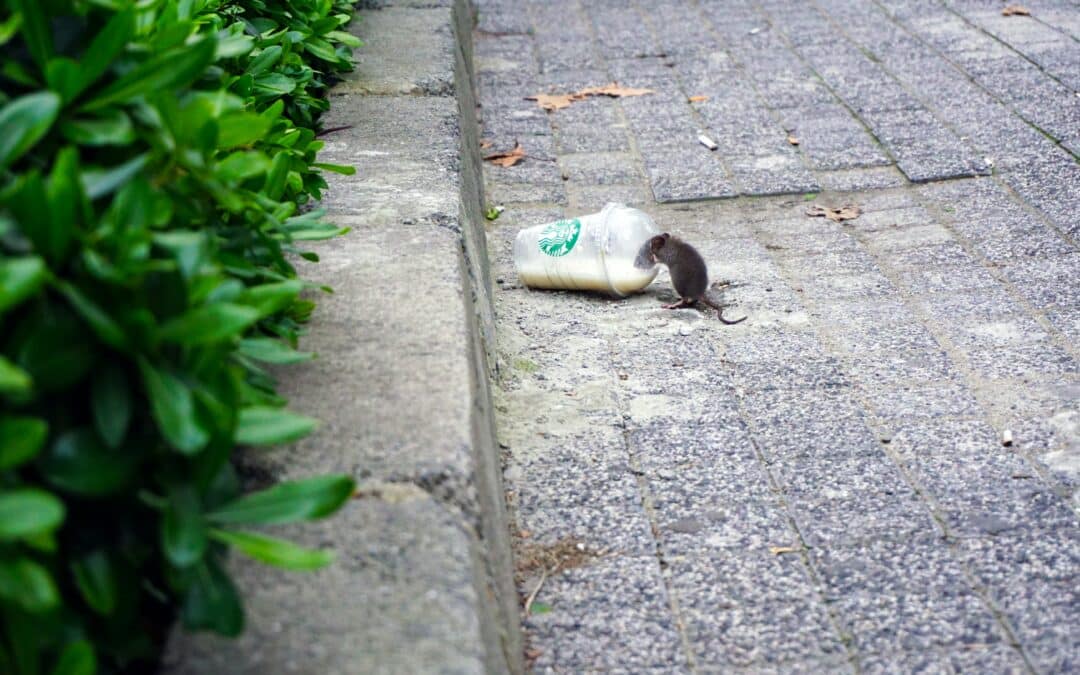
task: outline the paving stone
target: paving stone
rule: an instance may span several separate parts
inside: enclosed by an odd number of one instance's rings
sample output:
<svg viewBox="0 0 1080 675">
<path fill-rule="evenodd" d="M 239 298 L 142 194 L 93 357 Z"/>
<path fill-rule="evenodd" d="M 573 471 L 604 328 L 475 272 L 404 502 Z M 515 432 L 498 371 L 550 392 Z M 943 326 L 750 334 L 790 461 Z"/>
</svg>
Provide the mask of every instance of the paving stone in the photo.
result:
<svg viewBox="0 0 1080 675">
<path fill-rule="evenodd" d="M 982 377 L 992 378 L 1003 377 L 1014 377 L 1020 374 L 1031 374 L 1036 373 L 1058 375 L 1080 373 L 1080 363 L 1070 353 L 1054 344 L 1045 341 L 1031 344 L 1020 344 L 1007 347 L 984 349 L 973 349 L 965 353 L 973 370 Z"/>
<path fill-rule="evenodd" d="M 800 287 L 809 297 L 834 298 L 853 298 L 886 297 L 896 294 L 897 290 L 887 278 L 878 272 L 870 272 L 861 274 L 847 275 L 837 275 L 825 277 L 805 277 L 800 280 Z"/>
<path fill-rule="evenodd" d="M 940 350 L 921 350 L 901 352 L 891 352 L 887 350 L 879 350 L 868 354 L 854 354 L 846 359 L 849 368 L 855 379 L 870 387 L 903 385 L 915 382 L 936 380 L 957 379 L 960 375 L 947 354 Z"/>
<path fill-rule="evenodd" d="M 952 267 L 929 268 L 901 271 L 899 275 L 902 284 L 913 294 L 920 295 L 978 289 L 995 286 L 1000 283 L 983 267 L 976 265 L 961 265 Z"/>
<path fill-rule="evenodd" d="M 979 414 L 980 410 L 974 397 L 963 384 L 952 382 L 942 384 L 935 383 L 914 385 L 900 388 L 865 388 L 865 395 L 871 406 L 880 418 L 918 418 L 942 416 L 958 416 Z"/>
<path fill-rule="evenodd" d="M 998 285 L 971 291 L 923 296 L 915 300 L 920 309 L 941 325 L 946 325 L 955 322 L 988 322 L 1001 316 L 1015 316 L 1023 313 L 1023 307 L 1004 286 Z"/>
<path fill-rule="evenodd" d="M 924 456 L 949 458 L 957 455 L 972 456 L 984 455 L 990 462 L 1001 449 L 999 435 L 988 423 L 978 419 L 955 419 L 938 417 L 913 420 L 900 418 L 889 419 L 886 424 L 889 451 L 907 461 Z"/>
<path fill-rule="evenodd" d="M 1065 307 L 1048 310 L 1046 313 L 1048 319 L 1053 326 L 1064 335 L 1067 340 L 1074 344 L 1080 343 L 1080 307 Z"/>
<path fill-rule="evenodd" d="M 819 358 L 811 357 L 790 362 L 764 362 L 739 364 L 734 373 L 736 382 L 745 390 L 783 388 L 842 387 L 849 386 L 851 382 L 841 361 L 835 358 Z"/>
<path fill-rule="evenodd" d="M 968 266 L 976 264 L 976 260 L 955 241 L 947 241 L 944 243 L 936 244 L 916 245 L 910 248 L 890 251 L 887 256 L 883 256 L 885 264 L 897 269 L 934 267 L 945 266 Z"/>
<path fill-rule="evenodd" d="M 956 241 L 952 233 L 941 225 L 934 224 L 912 225 L 903 229 L 899 227 L 881 230 L 868 234 L 865 238 L 867 246 L 876 252 L 887 254 L 897 250 L 916 248 L 942 244 Z"/>
<path fill-rule="evenodd" d="M 982 0 L 793 3 L 765 0 L 746 6 L 617 0 L 533 4 L 478 0 L 481 18 L 488 4 L 528 15 L 535 35 L 477 36 L 482 110 L 494 147 L 533 146 L 514 183 L 489 171 L 487 201 L 521 199 L 488 227 L 500 325 L 500 363 L 508 364 L 499 434 L 509 440 L 507 478 L 525 525 L 543 542 L 567 535 L 607 540 L 617 553 L 548 580 L 537 600 L 554 608 L 526 619 L 538 672 L 688 672 L 691 657 L 696 672 L 1028 672 L 1024 654 L 1041 673 L 1076 670 L 1075 591 L 1070 581 L 1080 499 L 1075 311 L 1080 202 L 1073 148 L 1079 107 L 1060 96 L 1078 63 L 1070 42 L 1031 41 L 1048 25 L 1061 36 L 1080 30 L 1077 12 L 1055 3 L 1038 6 L 1035 18 L 1005 18 Z M 621 300 L 568 292 L 533 292 L 517 286 L 509 251 L 516 229 L 570 212 L 591 213 L 611 199 L 636 204 L 701 250 L 713 279 L 732 281 L 719 296 L 750 318 L 726 327 L 693 310 L 661 310 L 675 295 L 666 270 L 643 293 Z M 538 90 L 567 91 L 611 80 L 655 90 L 647 96 L 583 101 L 548 115 L 520 98 Z M 860 205 L 860 218 L 840 224 L 804 215 L 809 205 Z M 981 592 L 1002 612 L 1024 652 L 1012 645 Z M 1016 32 L 1007 46 L 979 27 Z M 696 141 L 704 128 L 720 147 L 711 153 Z M 769 194 L 824 191 L 816 200 Z M 552 420 L 577 421 L 580 431 L 555 429 Z M 773 556 L 769 548 L 805 545 L 811 548 Z M 538 367 L 528 373 L 512 365 L 522 358 Z M 1004 428 L 1015 436 L 1012 448 L 1000 442 Z M 1055 144 L 1029 122 L 1064 140 Z"/>
<path fill-rule="evenodd" d="M 842 625 L 850 631 L 858 648 L 869 652 L 892 653 L 904 651 L 923 651 L 941 646 L 978 646 L 1000 642 L 1002 637 L 990 611 L 967 584 L 961 567 L 950 555 L 946 546 L 940 539 L 918 537 L 900 542 L 875 542 L 856 547 L 824 550 L 812 552 L 816 567 L 822 576 Z"/>
<path fill-rule="evenodd" d="M 567 537 L 577 537 L 592 547 L 643 554 L 651 550 L 652 543 L 644 513 L 640 508 L 641 496 L 625 457 L 602 451 L 582 452 L 580 448 L 597 442 L 578 438 L 548 449 L 543 457 L 516 463 L 505 471 L 507 487 L 516 493 L 518 526 L 532 533 L 536 541 L 554 541 Z M 544 488 L 549 485 L 558 485 L 556 489 Z"/>
<path fill-rule="evenodd" d="M 903 185 L 907 182 L 905 177 L 893 167 L 879 167 L 873 168 L 817 172 L 823 189 L 843 192 L 861 190 L 891 188 Z"/>
<path fill-rule="evenodd" d="M 1035 308 L 1055 304 L 1065 307 L 1070 307 L 1080 305 L 1080 287 L 1074 282 L 1080 275 L 1080 256 L 1073 254 L 1044 259 L 1019 261 L 1012 265 L 1004 267 L 1004 273 L 1018 290 Z"/>
<path fill-rule="evenodd" d="M 644 182 L 645 177 L 630 154 L 626 153 L 585 153 L 583 154 L 565 154 L 560 157 L 559 164 L 564 179 L 578 183 L 596 185 L 619 184 L 638 184 Z"/>
<path fill-rule="evenodd" d="M 503 183 L 491 181 L 486 182 L 485 195 L 489 204 L 504 204 L 538 202 L 554 204 L 568 204 L 563 184 L 544 184 L 534 185 L 526 183 Z"/>
<path fill-rule="evenodd" d="M 1003 237 L 989 237 L 973 242 L 972 247 L 978 254 L 995 263 L 1006 263 L 1025 258 L 1046 258 L 1078 252 L 1076 247 L 1047 226 L 1030 230 L 1015 232 Z"/>
<path fill-rule="evenodd" d="M 550 611 L 532 614 L 525 621 L 525 625 L 542 649 L 534 665 L 539 669 L 555 666 L 577 669 L 593 669 L 653 667 L 679 667 L 684 665 L 675 624 L 671 616 L 658 565 L 653 556 L 641 557 L 611 556 L 592 561 L 584 566 L 568 570 L 547 579 L 536 599 L 550 606 Z M 637 636 L 631 645 L 625 639 L 627 635 Z"/>
<path fill-rule="evenodd" d="M 845 225 L 859 231 L 873 232 L 882 230 L 887 231 L 897 228 L 905 228 L 909 226 L 927 226 L 932 225 L 935 219 L 923 206 L 910 206 L 908 207 L 891 208 L 884 210 L 876 210 L 865 212 L 852 221 L 845 221 Z"/>
</svg>

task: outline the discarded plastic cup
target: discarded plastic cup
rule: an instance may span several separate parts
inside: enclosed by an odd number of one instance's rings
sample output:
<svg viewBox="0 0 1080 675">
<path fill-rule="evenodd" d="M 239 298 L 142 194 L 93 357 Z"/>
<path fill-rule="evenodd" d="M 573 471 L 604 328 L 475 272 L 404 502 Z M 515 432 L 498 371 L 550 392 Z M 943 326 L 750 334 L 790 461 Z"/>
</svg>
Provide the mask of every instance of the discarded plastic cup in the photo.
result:
<svg viewBox="0 0 1080 675">
<path fill-rule="evenodd" d="M 645 242 L 660 232 L 651 218 L 642 211 L 615 203 L 609 203 L 598 213 L 539 225 L 521 230 L 515 240 L 513 250 L 514 264 L 520 280 L 529 287 L 552 289 L 594 290 L 622 297 L 646 287 L 658 273 L 657 265 L 644 269 L 635 266 L 635 259 Z"/>
</svg>

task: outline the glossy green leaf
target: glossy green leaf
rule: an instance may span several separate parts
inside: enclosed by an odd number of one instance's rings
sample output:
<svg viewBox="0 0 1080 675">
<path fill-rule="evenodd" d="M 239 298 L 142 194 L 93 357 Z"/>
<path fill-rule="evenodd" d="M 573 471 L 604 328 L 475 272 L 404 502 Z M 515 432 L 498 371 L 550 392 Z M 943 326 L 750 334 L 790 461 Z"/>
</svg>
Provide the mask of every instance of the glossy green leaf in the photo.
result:
<svg viewBox="0 0 1080 675">
<path fill-rule="evenodd" d="M 182 453 L 190 455 L 199 452 L 209 441 L 210 435 L 197 418 L 192 391 L 182 380 L 171 373 L 156 368 L 140 356 L 139 365 L 154 419 L 166 440 L 176 449 Z"/>
<path fill-rule="evenodd" d="M 79 640 L 68 644 L 64 649 L 50 675 L 94 675 L 97 671 L 97 663 L 94 648 L 88 640 Z"/>
<path fill-rule="evenodd" d="M 45 420 L 39 418 L 23 417 L 5 417 L 0 420 L 0 471 L 18 466 L 34 458 L 41 450 L 44 445 L 48 432 L 48 425 Z"/>
<path fill-rule="evenodd" d="M 324 163 L 313 163 L 312 166 L 318 168 L 338 174 L 350 176 L 356 174 L 356 168 L 353 166 Z"/>
<path fill-rule="evenodd" d="M 263 188 L 263 193 L 268 197 L 275 200 L 280 199 L 283 193 L 286 183 L 286 179 L 289 173 L 292 163 L 292 156 L 287 152 L 280 152 L 274 156 L 265 182 Z"/>
<path fill-rule="evenodd" d="M 249 36 L 243 35 L 228 35 L 230 36 L 219 37 L 215 53 L 215 60 L 234 58 L 247 54 L 255 47 L 255 40 Z"/>
<path fill-rule="evenodd" d="M 196 308 L 166 323 L 159 331 L 159 337 L 163 340 L 189 345 L 205 344 L 233 338 L 245 330 L 261 317 L 258 310 L 247 306 L 229 303 L 216 303 Z"/>
<path fill-rule="evenodd" d="M 280 340 L 272 338 L 249 338 L 240 341 L 239 352 L 245 356 L 263 362 L 282 365 L 306 361 L 312 359 L 314 354 L 298 351 Z"/>
<path fill-rule="evenodd" d="M 79 169 L 79 154 L 75 147 L 69 146 L 62 149 L 57 155 L 46 185 L 49 218 L 46 226 L 35 241 L 40 251 L 44 252 L 50 260 L 60 264 L 65 259 L 79 227 L 85 204 Z"/>
<path fill-rule="evenodd" d="M 332 63 L 336 63 L 342 60 L 336 53 L 335 48 L 329 43 L 324 40 L 317 38 L 310 38 L 303 43 L 304 47 L 308 52 L 321 59 Z"/>
<path fill-rule="evenodd" d="M 32 380 L 28 373 L 4 357 L 0 355 L 0 394 L 9 395 L 20 395 L 29 393 L 32 387 Z"/>
<path fill-rule="evenodd" d="M 349 33 L 334 30 L 326 33 L 326 37 L 337 41 L 351 48 L 357 48 L 363 45 L 362 41 L 357 37 Z"/>
<path fill-rule="evenodd" d="M 199 77 L 213 60 L 216 43 L 214 39 L 208 37 L 193 43 L 174 48 L 153 56 L 114 82 L 84 104 L 81 109 L 89 111 L 100 109 L 115 103 L 126 103 L 137 97 L 168 91 L 190 83 Z"/>
<path fill-rule="evenodd" d="M 45 393 L 64 389 L 81 380 L 92 366 L 96 355 L 91 341 L 71 339 L 84 331 L 84 324 L 74 315 L 53 304 L 48 313 L 44 312 L 23 320 L 14 356 L 18 365 L 31 375 L 36 392 Z"/>
<path fill-rule="evenodd" d="M 107 72 L 132 36 L 134 31 L 134 15 L 132 9 L 125 9 L 114 14 L 94 38 L 85 52 L 80 62 L 80 78 L 75 92 L 76 96 L 96 82 Z"/>
<path fill-rule="evenodd" d="M 21 33 L 32 58 L 39 68 L 44 68 L 49 59 L 53 54 L 52 32 L 45 11 L 45 5 L 37 0 L 9 0 L 9 6 L 13 12 L 19 12 L 22 17 Z"/>
<path fill-rule="evenodd" d="M 302 282 L 295 280 L 264 284 L 248 288 L 241 298 L 241 302 L 254 308 L 260 317 L 264 317 L 286 309 L 297 299 L 304 286 Z"/>
<path fill-rule="evenodd" d="M 22 15 L 19 13 L 13 13 L 6 20 L 0 23 L 0 46 L 7 44 L 18 32 L 22 23 Z"/>
<path fill-rule="evenodd" d="M 72 573 L 82 598 L 93 611 L 106 616 L 112 614 L 117 604 L 119 592 L 117 586 L 125 581 L 119 575 L 108 553 L 101 548 L 83 555 L 72 563 Z"/>
<path fill-rule="evenodd" d="M 303 438 L 316 428 L 318 422 L 311 418 L 295 414 L 279 408 L 263 407 L 244 408 L 240 413 L 234 440 L 240 445 L 261 446 L 287 443 Z"/>
<path fill-rule="evenodd" d="M 65 511 L 63 503 L 54 494 L 34 488 L 20 488 L 14 490 L 0 491 L 0 541 L 8 541 L 53 531 L 63 522 Z"/>
<path fill-rule="evenodd" d="M 216 529 L 211 531 L 211 536 L 216 540 L 227 544 L 258 561 L 282 568 L 294 570 L 309 570 L 323 567 L 334 560 L 334 553 L 330 551 L 304 548 L 286 540 L 278 539 L 254 532 L 232 531 Z"/>
<path fill-rule="evenodd" d="M 355 483 L 350 477 L 343 475 L 327 475 L 283 483 L 264 490 L 248 494 L 207 514 L 207 519 L 220 524 L 277 524 L 322 518 L 338 510 L 351 496 L 355 489 Z"/>
<path fill-rule="evenodd" d="M 47 269 L 43 259 L 35 256 L 26 256 L 22 257 L 0 259 L 0 314 L 33 295 L 39 290 L 48 277 Z"/>
<path fill-rule="evenodd" d="M 184 598 L 181 613 L 183 624 L 189 629 L 209 629 L 226 636 L 236 636 L 242 631 L 244 622 L 243 611 L 237 589 L 219 564 L 211 558 L 206 558 L 197 566 Z"/>
<path fill-rule="evenodd" d="M 85 193 L 91 200 L 106 196 L 121 187 L 142 170 L 149 160 L 149 154 L 141 154 L 127 161 L 115 166 L 107 168 L 97 168 L 87 169 L 82 172 Z"/>
<path fill-rule="evenodd" d="M 257 76 L 267 71 L 274 66 L 281 57 L 283 52 L 282 48 L 277 45 L 273 45 L 262 50 L 259 55 L 252 59 L 245 72 L 253 76 Z"/>
<path fill-rule="evenodd" d="M 139 457 L 133 450 L 122 451 L 110 449 L 103 445 L 94 432 L 86 427 L 69 431 L 58 437 L 47 450 L 40 455 L 38 465 L 41 472 L 50 484 L 68 492 L 89 497 L 99 497 L 114 494 L 129 486 L 138 469 Z"/>
<path fill-rule="evenodd" d="M 45 567 L 29 558 L 22 557 L 13 559 L 0 558 L 0 598 L 5 598 L 28 612 L 37 613 L 49 610 L 57 606 L 60 599 L 56 585 L 50 573 Z"/>
<path fill-rule="evenodd" d="M 91 407 L 96 431 L 107 446 L 114 449 L 120 447 L 127 433 L 133 414 L 132 399 L 129 384 L 122 368 L 111 363 L 98 370 L 91 384 Z"/>
<path fill-rule="evenodd" d="M 248 145 L 262 139 L 271 128 L 273 121 L 262 116 L 247 112 L 236 112 L 221 117 L 218 121 L 218 145 L 222 148 L 230 148 Z"/>
<path fill-rule="evenodd" d="M 60 95 L 63 102 L 70 102 L 76 94 L 79 83 L 79 64 L 73 60 L 65 57 L 55 57 L 50 59 L 45 69 L 45 78 L 49 88 Z"/>
<path fill-rule="evenodd" d="M 59 113 L 61 102 L 60 98 L 55 92 L 44 91 L 25 95 L 10 102 L 0 110 L 0 129 L 4 130 L 0 137 L 0 168 L 8 167 L 34 146 L 51 128 Z M 22 0 L 32 2 L 37 0 Z"/>
<path fill-rule="evenodd" d="M 254 151 L 239 151 L 233 153 L 218 163 L 215 172 L 220 179 L 227 182 L 233 182 L 242 180 L 265 173 L 270 168 L 270 162 L 262 152 Z"/>
<path fill-rule="evenodd" d="M 163 550 L 169 562 L 178 567 L 188 567 L 198 562 L 206 551 L 208 542 L 206 527 L 203 520 L 199 502 L 190 486 L 186 486 L 172 491 L 170 498 L 163 515 L 161 533 Z"/>
<path fill-rule="evenodd" d="M 117 108 L 108 108 L 101 111 L 98 116 L 68 120 L 61 123 L 61 131 L 67 140 L 83 146 L 105 146 L 126 145 L 132 143 L 136 138 L 134 126 L 126 112 Z"/>
<path fill-rule="evenodd" d="M 168 232 L 154 233 L 153 238 L 155 244 L 167 250 L 176 260 L 184 279 L 190 279 L 199 271 L 207 258 L 208 248 L 208 237 L 206 232 L 182 230 L 174 230 Z"/>
<path fill-rule="evenodd" d="M 57 287 L 61 294 L 65 296 L 77 313 L 86 321 L 98 338 L 108 345 L 120 350 L 125 349 L 128 345 L 127 335 L 120 325 L 116 323 L 113 319 L 96 304 L 81 292 L 78 287 L 66 282 L 60 282 Z"/>
<path fill-rule="evenodd" d="M 287 76 L 279 73 L 269 73 L 255 77 L 254 88 L 255 93 L 265 96 L 283 96 L 291 93 L 296 87 L 296 82 Z"/>
</svg>

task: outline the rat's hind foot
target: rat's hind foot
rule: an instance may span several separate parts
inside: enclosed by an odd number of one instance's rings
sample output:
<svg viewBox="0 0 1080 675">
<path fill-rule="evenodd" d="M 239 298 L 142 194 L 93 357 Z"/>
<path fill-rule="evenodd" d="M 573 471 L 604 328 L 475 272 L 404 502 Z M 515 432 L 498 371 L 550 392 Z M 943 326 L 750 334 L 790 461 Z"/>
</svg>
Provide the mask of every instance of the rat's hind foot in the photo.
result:
<svg viewBox="0 0 1080 675">
<path fill-rule="evenodd" d="M 692 307 L 695 301 L 690 299 L 682 298 L 678 302 L 661 306 L 665 309 L 676 309 L 686 307 Z"/>
</svg>

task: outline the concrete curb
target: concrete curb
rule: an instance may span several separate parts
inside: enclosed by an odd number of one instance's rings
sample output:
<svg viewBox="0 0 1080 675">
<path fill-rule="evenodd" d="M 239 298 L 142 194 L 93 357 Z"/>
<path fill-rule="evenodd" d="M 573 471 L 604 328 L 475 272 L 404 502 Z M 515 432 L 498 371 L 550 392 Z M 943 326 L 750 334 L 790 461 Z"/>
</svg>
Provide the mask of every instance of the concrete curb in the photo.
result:
<svg viewBox="0 0 1080 675">
<path fill-rule="evenodd" d="M 494 440 L 489 383 L 494 327 L 482 211 L 482 179 L 476 132 L 471 43 L 472 14 L 466 0 L 403 0 L 362 5 L 350 30 L 366 43 L 356 54 L 357 70 L 333 89 L 325 127 L 351 126 L 327 136 L 322 161 L 356 165 L 356 176 L 327 175 L 331 185 L 322 203 L 333 221 L 353 229 L 346 237 L 311 247 L 323 260 L 302 270 L 304 278 L 334 287 L 334 295 L 322 295 L 303 348 L 317 352 L 319 359 L 282 373 L 282 388 L 295 410 L 321 419 L 321 429 L 293 447 L 248 458 L 254 473 L 284 479 L 333 472 L 349 472 L 358 478 L 361 496 L 330 520 L 273 531 L 305 544 L 335 549 L 337 562 L 313 574 L 285 573 L 233 556 L 229 565 L 246 600 L 248 627 L 237 641 L 175 632 L 166 654 L 164 671 L 175 675 L 201 673 L 521 673 L 521 640 L 499 459 Z"/>
</svg>

